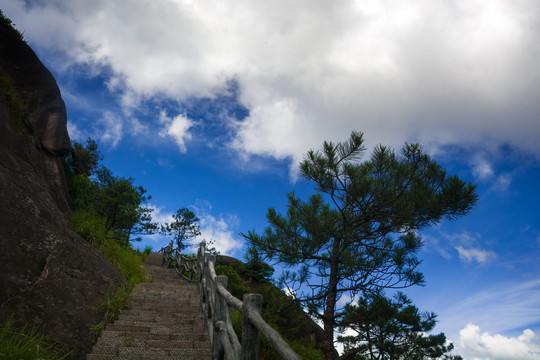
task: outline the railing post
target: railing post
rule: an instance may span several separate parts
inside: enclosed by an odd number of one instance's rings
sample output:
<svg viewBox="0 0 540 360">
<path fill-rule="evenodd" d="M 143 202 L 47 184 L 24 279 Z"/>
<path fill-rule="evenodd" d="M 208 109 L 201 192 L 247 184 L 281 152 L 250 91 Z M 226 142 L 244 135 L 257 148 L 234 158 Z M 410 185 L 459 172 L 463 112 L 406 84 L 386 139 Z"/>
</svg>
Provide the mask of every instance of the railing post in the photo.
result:
<svg viewBox="0 0 540 360">
<path fill-rule="evenodd" d="M 246 294 L 243 296 L 242 317 L 242 339 L 241 354 L 242 352 L 241 360 L 258 360 L 259 352 L 259 332 L 257 328 L 251 324 L 247 315 L 247 311 L 254 311 L 260 314 L 262 310 L 263 297 L 259 294 Z"/>
<path fill-rule="evenodd" d="M 204 254 L 204 279 L 206 280 L 204 285 L 205 287 L 204 291 L 206 292 L 205 317 L 205 329 L 210 339 L 210 342 L 213 343 L 213 333 L 212 329 L 213 325 L 212 322 L 214 307 L 213 309 L 215 294 L 215 285 L 212 280 L 210 276 L 208 264 L 209 260 L 209 254 Z"/>
<path fill-rule="evenodd" d="M 227 286 L 228 280 L 227 276 L 222 275 L 218 275 L 215 280 L 216 290 L 216 294 L 214 306 L 213 328 L 213 338 L 214 340 L 212 346 L 213 355 L 213 359 L 221 359 L 220 352 L 221 344 L 220 333 L 220 329 L 215 325 L 219 321 L 225 322 L 226 318 L 227 304 L 224 298 L 223 299 L 216 289 L 220 283 L 226 290 Z"/>
</svg>

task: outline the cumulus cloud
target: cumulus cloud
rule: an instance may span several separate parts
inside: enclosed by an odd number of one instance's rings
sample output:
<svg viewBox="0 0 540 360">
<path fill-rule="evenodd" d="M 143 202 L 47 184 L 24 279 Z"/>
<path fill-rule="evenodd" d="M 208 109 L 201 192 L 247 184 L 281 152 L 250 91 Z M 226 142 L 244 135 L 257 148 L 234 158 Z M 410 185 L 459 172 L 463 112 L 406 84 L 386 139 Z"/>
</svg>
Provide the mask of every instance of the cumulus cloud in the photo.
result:
<svg viewBox="0 0 540 360">
<path fill-rule="evenodd" d="M 243 242 L 236 236 L 236 228 L 233 224 L 237 222 L 236 218 L 229 216 L 228 217 L 222 216 L 215 217 L 215 216 L 208 214 L 203 214 L 200 219 L 201 229 L 201 238 L 207 241 L 212 241 L 215 248 L 222 254 L 226 255 L 226 254 L 230 255 L 243 247 Z"/>
<path fill-rule="evenodd" d="M 185 143 L 187 140 L 191 139 L 192 136 L 189 130 L 194 124 L 193 121 L 182 115 L 178 115 L 173 118 L 168 117 L 166 111 L 160 111 L 160 123 L 163 124 L 163 128 L 159 133 L 160 136 L 164 137 L 168 136 L 173 137 L 179 148 L 182 153 L 187 151 Z"/>
<path fill-rule="evenodd" d="M 242 248 L 244 244 L 242 240 L 238 236 L 238 229 L 240 221 L 234 214 L 222 214 L 216 215 L 212 214 L 212 206 L 208 201 L 198 200 L 196 204 L 193 207 L 197 216 L 200 220 L 201 236 L 197 239 L 213 242 L 213 246 L 223 255 L 234 255 L 234 252 Z"/>
<path fill-rule="evenodd" d="M 481 264 L 488 262 L 490 260 L 495 258 L 496 256 L 495 252 L 478 248 L 470 248 L 466 249 L 462 246 L 457 246 L 456 249 L 459 254 L 459 258 L 469 263 L 475 261 Z"/>
<path fill-rule="evenodd" d="M 521 329 L 534 328 L 540 321 L 540 313 L 536 310 L 540 308 L 540 280 L 523 281 L 515 280 L 511 282 L 497 282 L 469 294 L 464 294 L 462 298 L 439 313 L 439 327 L 444 330 L 450 340 L 457 340 L 459 331 L 464 328 L 467 323 L 473 323 L 484 329 L 489 329 L 489 333 L 507 333 L 515 329 Z M 457 346 L 460 341 L 455 341 Z M 458 353 L 462 353 L 458 348 Z"/>
<path fill-rule="evenodd" d="M 157 222 L 159 225 L 163 225 L 166 223 L 170 223 L 174 221 L 173 214 L 174 213 L 166 211 L 163 207 L 160 207 L 153 204 L 147 204 L 149 205 L 144 205 L 142 206 L 147 208 L 152 209 L 152 214 L 151 212 L 153 222 Z"/>
<path fill-rule="evenodd" d="M 185 1 L 99 0 L 89 2 L 84 0 L 35 2 L 19 0 L 0 0 L 0 6 L 22 29 L 30 43 L 51 54 L 62 54 L 52 63 L 58 71 L 73 64 L 108 69 L 109 87 L 120 94 L 123 107 L 137 107 L 142 100 L 160 97 L 181 101 L 189 98 L 212 97 L 225 89 L 228 79 L 237 80 L 241 91 L 238 101 L 250 111 L 248 118 L 232 122 L 236 131 L 231 143 L 240 152 L 296 161 L 310 148 L 318 147 L 323 140 L 344 140 L 352 130 L 365 131 L 369 146 L 381 142 L 398 148 L 405 140 L 417 140 L 434 147 L 447 144 L 464 144 L 485 147 L 505 143 L 530 152 L 540 158 L 540 125 L 537 120 L 540 92 L 540 69 L 536 63 L 540 53 L 539 28 L 540 4 L 534 0 L 509 0 L 403 1 L 351 0 L 338 2 L 318 1 L 288 1 L 256 2 L 241 0 L 226 3 L 215 0 L 200 2 Z M 168 134 L 177 138 L 182 152 L 186 121 L 180 117 Z M 478 168 L 480 176 L 489 175 L 489 168 Z"/>
<path fill-rule="evenodd" d="M 491 335 L 487 332 L 481 332 L 480 327 L 470 323 L 465 326 L 459 333 L 460 337 L 460 347 L 461 355 L 468 359 L 481 359 L 492 360 L 503 359 L 507 360 L 512 359 L 518 359 L 522 360 L 529 359 L 536 359 L 540 358 L 540 347 L 539 338 L 532 330 L 528 329 L 524 330 L 522 334 L 516 337 L 509 337 L 498 334 Z"/>
</svg>

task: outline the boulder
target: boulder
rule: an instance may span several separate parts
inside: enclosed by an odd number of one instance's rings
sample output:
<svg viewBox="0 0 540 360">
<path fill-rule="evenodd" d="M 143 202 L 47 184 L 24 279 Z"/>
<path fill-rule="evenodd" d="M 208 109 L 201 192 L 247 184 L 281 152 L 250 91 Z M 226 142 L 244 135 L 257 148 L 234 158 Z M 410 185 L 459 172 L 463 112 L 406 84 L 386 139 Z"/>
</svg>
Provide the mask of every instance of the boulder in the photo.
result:
<svg viewBox="0 0 540 360">
<path fill-rule="evenodd" d="M 55 80 L 31 49 L 4 20 L 0 18 L 0 79 L 3 87 L 0 93 L 0 316 L 2 323 L 13 314 L 17 325 L 38 325 L 47 335 L 63 342 L 75 350 L 70 358 L 81 359 L 89 352 L 95 339 L 89 328 L 102 320 L 104 315 L 95 310 L 109 287 L 126 281 L 115 267 L 94 248 L 71 230 L 69 222 L 70 208 L 62 157 L 70 151 L 70 142 L 66 125 L 66 109 Z M 22 104 L 22 116 L 14 113 L 14 104 Z"/>
</svg>

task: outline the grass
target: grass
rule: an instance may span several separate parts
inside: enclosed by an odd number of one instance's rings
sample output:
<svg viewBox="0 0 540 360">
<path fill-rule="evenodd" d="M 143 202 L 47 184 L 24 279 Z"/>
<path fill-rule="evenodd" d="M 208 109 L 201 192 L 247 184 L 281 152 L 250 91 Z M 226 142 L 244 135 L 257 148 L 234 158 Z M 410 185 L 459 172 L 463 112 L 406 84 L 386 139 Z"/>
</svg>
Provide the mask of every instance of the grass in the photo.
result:
<svg viewBox="0 0 540 360">
<path fill-rule="evenodd" d="M 38 327 L 32 327 L 27 325 L 19 329 L 15 328 L 13 320 L 13 315 L 6 322 L 0 325 L 0 359 L 5 360 L 33 360 L 37 359 L 42 360 L 62 360 L 67 358 L 71 354 L 67 350 L 67 346 L 47 336 L 40 332 Z"/>
<path fill-rule="evenodd" d="M 90 211 L 78 210 L 73 213 L 70 219 L 72 227 L 79 235 L 89 242 L 101 252 L 124 276 L 132 286 L 137 283 L 147 280 L 147 275 L 141 264 L 151 251 L 150 247 L 145 248 L 142 252 L 121 246 L 113 237 L 112 232 L 107 233 L 105 229 L 104 220 L 96 214 Z"/>
<path fill-rule="evenodd" d="M 123 284 L 111 286 L 103 297 L 102 303 L 98 306 L 98 310 L 104 313 L 104 320 L 90 328 L 91 332 L 98 336 L 100 336 L 107 323 L 111 323 L 117 320 L 122 311 L 128 304 L 131 296 L 132 286 Z"/>
</svg>

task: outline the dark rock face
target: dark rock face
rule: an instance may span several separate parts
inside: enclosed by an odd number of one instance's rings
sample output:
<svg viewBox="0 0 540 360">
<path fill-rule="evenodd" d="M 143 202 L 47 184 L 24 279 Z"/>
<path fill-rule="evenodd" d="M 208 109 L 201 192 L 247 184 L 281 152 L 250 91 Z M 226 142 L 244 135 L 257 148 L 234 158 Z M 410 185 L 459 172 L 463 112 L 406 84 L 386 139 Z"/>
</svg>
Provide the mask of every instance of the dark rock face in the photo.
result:
<svg viewBox="0 0 540 360">
<path fill-rule="evenodd" d="M 89 352 L 95 339 L 88 328 L 102 320 L 104 316 L 95 310 L 108 288 L 117 282 L 126 282 L 121 274 L 98 252 L 70 229 L 68 217 L 70 211 L 65 178 L 61 158 L 71 148 L 66 126 L 66 109 L 55 80 L 30 48 L 14 34 L 7 24 L 0 21 L 0 79 L 11 84 L 17 97 L 24 105 L 24 116 L 17 121 L 12 110 L 13 92 L 0 91 L 0 321 L 5 321 L 12 313 L 18 324 L 38 325 L 50 336 L 76 349 L 71 358 L 80 360 Z"/>
</svg>

